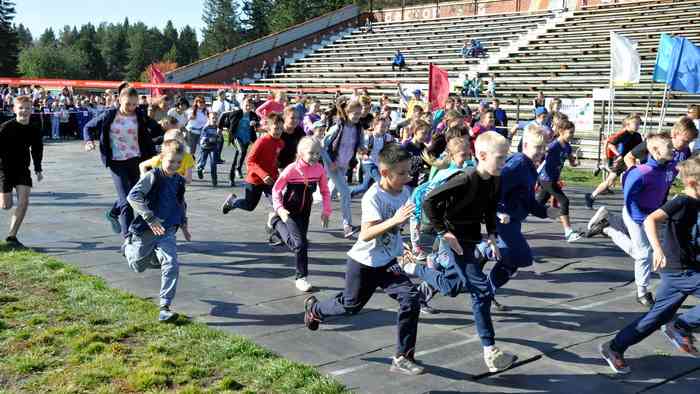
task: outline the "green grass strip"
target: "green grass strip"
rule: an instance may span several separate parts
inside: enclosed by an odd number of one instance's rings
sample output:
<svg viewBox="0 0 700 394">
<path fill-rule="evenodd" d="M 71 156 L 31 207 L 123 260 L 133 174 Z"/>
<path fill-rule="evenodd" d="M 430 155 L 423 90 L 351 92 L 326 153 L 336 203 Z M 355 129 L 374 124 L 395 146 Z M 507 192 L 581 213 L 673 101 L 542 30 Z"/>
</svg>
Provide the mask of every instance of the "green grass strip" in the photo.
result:
<svg viewBox="0 0 700 394">
<path fill-rule="evenodd" d="M 0 392 L 123 393 L 214 393 L 227 392 L 262 393 L 346 393 L 343 386 L 308 366 L 282 358 L 242 337 L 225 333 L 182 317 L 174 324 L 157 323 L 158 307 L 152 303 L 121 291 L 109 288 L 102 279 L 80 273 L 76 268 L 45 255 L 29 251 L 9 251 L 6 246 L 0 244 Z"/>
</svg>

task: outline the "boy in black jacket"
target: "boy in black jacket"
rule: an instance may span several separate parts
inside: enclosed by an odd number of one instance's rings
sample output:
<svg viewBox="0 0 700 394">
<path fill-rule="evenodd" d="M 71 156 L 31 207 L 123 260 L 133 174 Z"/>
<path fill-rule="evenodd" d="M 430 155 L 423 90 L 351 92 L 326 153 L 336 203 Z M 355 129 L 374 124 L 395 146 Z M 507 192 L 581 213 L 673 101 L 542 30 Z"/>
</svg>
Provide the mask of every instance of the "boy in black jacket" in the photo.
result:
<svg viewBox="0 0 700 394">
<path fill-rule="evenodd" d="M 495 346 L 495 336 L 490 311 L 491 303 L 494 297 L 493 290 L 476 257 L 478 253 L 476 246 L 482 241 L 481 222 L 485 222 L 488 235 L 488 244 L 496 259 L 501 256 L 496 241 L 496 229 L 499 177 L 508 152 L 508 141 L 497 132 L 486 132 L 478 136 L 475 145 L 476 153 L 479 163 L 476 169 L 471 169 L 452 177 L 444 184 L 431 191 L 424 200 L 423 209 L 441 239 L 441 243 L 447 243 L 453 256 L 450 263 L 444 271 L 439 271 L 405 259 L 403 266 L 405 272 L 416 275 L 446 296 L 455 297 L 463 291 L 469 292 L 472 299 L 472 308 L 476 325 L 484 350 L 484 360 L 490 372 L 502 371 L 510 367 L 518 357 L 502 351 Z"/>
<path fill-rule="evenodd" d="M 249 146 L 257 140 L 257 130 L 260 120 L 257 114 L 255 113 L 253 104 L 250 98 L 246 98 L 243 103 L 243 109 L 237 109 L 233 111 L 226 112 L 219 117 L 218 126 L 219 130 L 228 129 L 229 144 L 234 146 L 234 158 L 231 167 L 229 177 L 231 187 L 236 187 L 235 181 L 236 171 L 240 178 L 243 178 L 242 168 L 246 157 Z"/>
</svg>

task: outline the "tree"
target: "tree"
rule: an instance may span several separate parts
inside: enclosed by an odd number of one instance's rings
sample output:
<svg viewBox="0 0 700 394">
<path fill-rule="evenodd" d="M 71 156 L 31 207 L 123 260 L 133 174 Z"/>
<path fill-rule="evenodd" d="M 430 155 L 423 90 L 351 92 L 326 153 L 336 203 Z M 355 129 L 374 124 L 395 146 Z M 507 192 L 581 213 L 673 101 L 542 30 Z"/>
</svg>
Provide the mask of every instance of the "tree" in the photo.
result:
<svg viewBox="0 0 700 394">
<path fill-rule="evenodd" d="M 16 33 L 12 26 L 12 22 L 15 14 L 14 4 L 12 1 L 0 0 L 0 55 L 0 75 L 14 76 L 17 72 L 18 56 L 19 52 L 18 43 L 18 38 Z"/>
<path fill-rule="evenodd" d="M 100 48 L 106 67 L 106 71 L 105 78 L 112 80 L 122 80 L 124 76 L 125 63 L 128 58 L 128 50 L 129 46 L 123 25 L 116 25 L 110 24 L 105 27 L 103 40 Z"/>
<path fill-rule="evenodd" d="M 54 32 L 52 28 L 47 28 L 41 35 L 39 39 L 39 45 L 44 47 L 57 46 L 58 44 L 55 33 Z"/>
<path fill-rule="evenodd" d="M 163 36 L 163 46 L 167 52 L 172 49 L 173 45 L 177 43 L 178 39 L 178 33 L 173 24 L 171 20 L 168 20 L 162 34 Z"/>
<path fill-rule="evenodd" d="M 60 33 L 60 42 L 62 46 L 68 47 L 73 45 L 79 38 L 79 34 L 75 26 L 71 28 L 70 26 L 66 25 Z"/>
<path fill-rule="evenodd" d="M 174 63 L 179 64 L 178 62 L 179 54 L 177 50 L 177 45 L 173 44 L 168 52 L 163 56 L 162 61 L 170 63 Z"/>
<path fill-rule="evenodd" d="M 59 51 L 52 46 L 43 46 L 39 45 L 25 49 L 21 53 L 19 57 L 19 71 L 24 77 L 37 78 L 35 77 L 54 78 L 82 78 L 84 74 L 84 69 L 87 62 L 87 56 L 81 50 L 71 47 L 63 48 Z"/>
<path fill-rule="evenodd" d="M 128 62 L 126 66 L 126 78 L 129 80 L 134 80 L 138 79 L 141 73 L 153 60 L 152 51 L 152 47 L 149 48 L 148 31 L 145 25 L 141 23 L 138 23 L 131 27 L 129 37 Z"/>
<path fill-rule="evenodd" d="M 273 8 L 273 0 L 247 0 L 242 7 L 243 19 L 242 21 L 244 34 L 246 41 L 254 40 L 267 35 L 270 34 L 270 28 L 268 22 L 270 12 Z"/>
<path fill-rule="evenodd" d="M 205 0 L 204 7 L 204 11 L 202 19 L 206 25 L 203 29 L 203 40 L 201 48 L 201 56 L 207 57 L 238 45 L 242 42 L 239 26 L 238 17 L 235 10 L 236 7 L 233 0 Z"/>
<path fill-rule="evenodd" d="M 176 63 L 180 65 L 187 65 L 199 59 L 199 45 L 197 39 L 196 31 L 187 24 L 180 33 L 179 39 L 176 43 L 177 51 L 177 58 Z"/>
<path fill-rule="evenodd" d="M 272 31 L 280 31 L 302 22 L 312 17 L 317 16 L 312 13 L 311 3 L 304 0 L 277 0 L 269 16 L 269 26 Z"/>
<path fill-rule="evenodd" d="M 82 26 L 78 35 L 78 39 L 74 46 L 86 55 L 86 68 L 85 77 L 92 79 L 102 79 L 106 77 L 106 65 L 101 53 L 96 44 L 98 43 L 96 30 L 92 24 L 89 23 Z"/>
<path fill-rule="evenodd" d="M 29 47 L 33 45 L 33 38 L 30 30 L 20 23 L 20 24 L 14 27 L 14 29 L 17 35 L 18 41 L 18 48 L 21 50 L 25 48 Z"/>
</svg>

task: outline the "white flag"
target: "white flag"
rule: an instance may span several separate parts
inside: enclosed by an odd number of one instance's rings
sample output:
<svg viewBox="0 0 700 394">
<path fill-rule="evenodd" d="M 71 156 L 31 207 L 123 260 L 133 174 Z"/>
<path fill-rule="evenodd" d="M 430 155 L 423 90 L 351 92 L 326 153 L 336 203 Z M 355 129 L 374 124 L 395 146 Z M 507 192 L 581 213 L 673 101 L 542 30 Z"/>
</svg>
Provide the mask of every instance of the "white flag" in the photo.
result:
<svg viewBox="0 0 700 394">
<path fill-rule="evenodd" d="M 641 63 L 640 56 L 638 52 L 638 43 L 612 31 L 610 36 L 611 50 L 611 78 L 614 85 L 626 85 L 640 83 Z"/>
</svg>

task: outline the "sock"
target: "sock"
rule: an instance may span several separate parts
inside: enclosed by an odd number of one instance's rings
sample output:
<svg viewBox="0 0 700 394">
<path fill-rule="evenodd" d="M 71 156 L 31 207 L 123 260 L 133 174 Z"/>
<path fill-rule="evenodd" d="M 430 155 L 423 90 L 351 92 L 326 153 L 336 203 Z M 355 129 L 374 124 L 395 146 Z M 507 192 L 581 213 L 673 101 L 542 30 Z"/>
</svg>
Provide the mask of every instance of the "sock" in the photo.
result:
<svg viewBox="0 0 700 394">
<path fill-rule="evenodd" d="M 565 228 L 564 231 L 564 235 L 567 236 L 573 232 L 572 228 L 568 227 L 570 228 Z"/>
<path fill-rule="evenodd" d="M 483 347 L 484 351 L 485 354 L 489 354 L 489 353 L 493 352 L 493 351 L 495 347 L 494 345 L 489 345 L 491 346 L 485 346 Z"/>
<path fill-rule="evenodd" d="M 643 297 L 647 292 L 647 288 L 643 286 L 638 286 L 637 289 L 637 293 L 638 297 Z"/>
<path fill-rule="evenodd" d="M 416 264 L 414 263 L 408 263 L 402 266 L 403 270 L 403 271 L 414 276 L 416 268 Z"/>
</svg>

